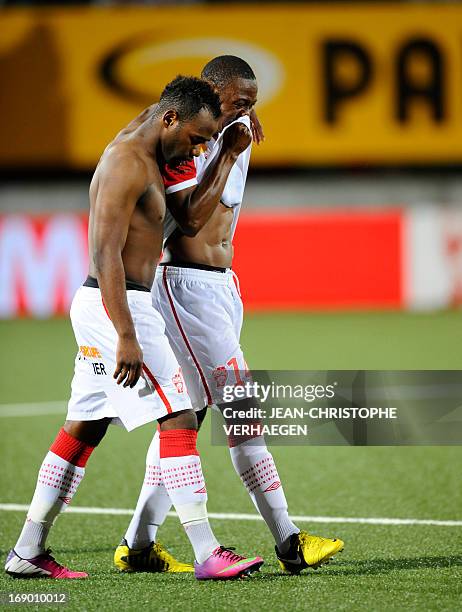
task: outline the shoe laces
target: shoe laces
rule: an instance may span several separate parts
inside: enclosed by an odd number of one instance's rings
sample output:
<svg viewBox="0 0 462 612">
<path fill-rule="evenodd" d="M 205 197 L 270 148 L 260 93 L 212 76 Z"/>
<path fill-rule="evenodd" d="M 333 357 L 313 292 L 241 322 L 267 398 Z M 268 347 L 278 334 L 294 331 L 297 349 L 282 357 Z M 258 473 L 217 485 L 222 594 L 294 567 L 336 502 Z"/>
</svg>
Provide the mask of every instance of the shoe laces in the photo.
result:
<svg viewBox="0 0 462 612">
<path fill-rule="evenodd" d="M 44 557 L 46 557 L 48 562 L 52 563 L 54 567 L 60 571 L 58 572 L 65 572 L 69 571 L 67 567 L 63 565 L 58 563 L 52 555 L 52 551 L 49 547 L 43 554 Z"/>
<path fill-rule="evenodd" d="M 318 536 L 312 535 L 306 532 L 300 532 L 299 537 L 299 543 L 308 546 L 308 548 L 318 548 L 324 544 L 328 539 Z"/>
<path fill-rule="evenodd" d="M 241 560 L 245 558 L 233 552 L 236 549 L 233 547 L 225 547 L 221 546 L 216 550 L 216 555 L 222 557 L 233 563 Z"/>
<path fill-rule="evenodd" d="M 319 537 L 308 534 L 310 533 L 304 532 L 300 532 L 299 535 L 299 544 L 302 544 L 307 545 L 311 547 L 313 544 L 317 543 L 321 540 Z"/>
</svg>

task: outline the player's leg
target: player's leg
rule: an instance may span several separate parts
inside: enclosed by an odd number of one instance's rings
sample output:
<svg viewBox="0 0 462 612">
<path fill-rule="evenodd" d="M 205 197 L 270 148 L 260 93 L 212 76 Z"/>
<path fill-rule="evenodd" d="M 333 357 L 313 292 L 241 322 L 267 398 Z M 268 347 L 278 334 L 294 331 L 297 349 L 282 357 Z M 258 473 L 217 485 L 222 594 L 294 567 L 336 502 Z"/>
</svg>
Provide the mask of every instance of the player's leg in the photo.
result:
<svg viewBox="0 0 462 612">
<path fill-rule="evenodd" d="M 195 572 L 198 579 L 220 578 L 224 579 L 238 576 L 258 569 L 263 562 L 259 557 L 248 559 L 239 556 L 221 547 L 213 534 L 208 520 L 206 507 L 207 495 L 199 454 L 197 448 L 197 420 L 189 399 L 179 365 L 164 333 L 165 325 L 160 315 L 151 307 L 143 309 L 141 303 L 138 315 L 134 320 L 138 338 L 143 351 L 144 363 L 143 368 L 145 378 L 152 388 L 152 392 L 139 399 L 140 403 L 152 406 L 152 410 L 157 412 L 157 419 L 160 425 L 159 442 L 159 453 L 160 477 L 167 493 L 178 515 L 193 548 L 196 561 Z"/>
<path fill-rule="evenodd" d="M 236 471 L 247 490 L 255 506 L 265 521 L 274 538 L 276 554 L 283 570 L 293 573 L 298 573 L 307 566 L 316 568 L 333 556 L 336 552 L 343 549 L 343 541 L 336 539 L 328 539 L 311 535 L 299 529 L 291 520 L 288 513 L 288 506 L 281 481 L 273 458 L 267 447 L 263 436 L 257 436 L 248 440 L 230 437 L 228 441 L 231 458 Z M 233 274 L 231 288 L 233 299 L 224 301 L 224 305 L 228 311 L 234 331 L 234 341 L 232 334 L 228 335 L 228 350 L 232 357 L 226 361 L 227 365 L 233 364 L 236 385 L 247 378 L 247 366 L 239 342 L 243 320 L 243 307 L 237 277 Z M 246 410 L 256 407 L 253 397 L 232 403 L 235 410 Z"/>
<path fill-rule="evenodd" d="M 343 549 L 344 543 L 340 539 L 316 536 L 300 530 L 291 520 L 288 513 L 288 506 L 281 481 L 273 458 L 262 435 L 257 435 L 237 438 L 231 435 L 227 438 L 232 462 L 237 473 L 249 494 L 256 508 L 266 523 L 274 538 L 276 555 L 283 570 L 292 573 L 298 573 L 309 566 L 316 569 L 331 559 L 335 554 Z M 255 400 L 244 400 L 232 402 L 233 410 L 247 411 L 251 408 L 255 408 Z M 229 408 L 231 404 L 222 404 L 219 409 Z"/>
<path fill-rule="evenodd" d="M 160 475 L 160 427 L 159 425 L 147 451 L 145 477 L 135 511 L 124 538 L 126 544 L 130 549 L 139 550 L 145 549 L 156 541 L 158 528 L 163 524 L 172 506 L 170 498 Z M 164 571 L 180 572 L 193 570 L 192 566 L 177 562 L 171 555 L 167 562 L 170 567 Z M 196 412 L 198 431 L 206 415 L 207 408 Z M 130 569 L 124 566 L 119 569 Z"/>
<path fill-rule="evenodd" d="M 137 550 L 143 549 L 155 542 L 158 528 L 164 521 L 171 507 L 171 502 L 160 475 L 160 433 L 158 428 L 147 451 L 145 477 L 135 511 L 124 537 L 125 541 L 129 548 Z"/>
<path fill-rule="evenodd" d="M 273 536 L 278 549 L 284 552 L 288 550 L 291 536 L 301 531 L 289 518 L 288 507 L 282 484 L 272 455 L 266 445 L 265 438 L 261 435 L 236 437 L 230 434 L 227 439 L 231 458 L 235 470 L 259 513 L 265 521 Z M 233 411 L 248 411 L 255 408 L 255 402 L 249 398 L 219 405 L 219 409 L 222 411 L 231 407 Z M 233 420 L 227 423 L 232 424 Z"/>
<path fill-rule="evenodd" d="M 35 491 L 24 527 L 15 548 L 8 557 L 5 569 L 12 574 L 56 577 L 60 578 L 87 577 L 84 573 L 71 572 L 55 562 L 45 550 L 46 537 L 57 516 L 68 507 L 84 475 L 87 460 L 104 435 L 112 416 L 117 416 L 107 408 L 105 386 L 111 366 L 105 361 L 108 351 L 115 347 L 115 331 L 104 310 L 99 290 L 82 286 L 77 291 L 72 303 L 70 315 L 78 349 L 75 361 L 71 396 L 68 406 L 67 421 L 58 434 L 41 466 Z"/>
<path fill-rule="evenodd" d="M 176 560 L 157 540 L 158 529 L 164 522 L 172 506 L 170 499 L 160 475 L 160 427 L 158 427 L 153 437 L 146 456 L 146 469 L 143 483 L 135 510 L 127 530 L 114 555 L 114 563 L 119 570 L 128 572 L 139 571 L 166 572 L 178 572 L 193 571 L 193 566 Z M 194 363 L 185 351 L 184 341 L 177 327 L 173 315 L 169 320 L 170 307 L 163 283 L 162 271 L 157 275 L 153 290 L 153 304 L 165 322 L 165 331 L 176 358 L 182 369 L 182 376 L 186 382 L 188 394 L 195 409 L 199 428 L 205 416 L 206 408 L 199 410 L 205 403 L 205 392 L 200 376 Z"/>
<path fill-rule="evenodd" d="M 176 511 L 194 550 L 195 558 L 195 575 L 197 579 L 226 579 L 233 578 L 256 571 L 264 561 L 259 557 L 246 558 L 236 554 L 232 550 L 220 546 L 213 533 L 208 520 L 206 507 L 207 493 L 199 455 L 196 444 L 197 440 L 197 420 L 192 410 L 175 416 L 170 415 L 161 421 L 160 444 L 160 453 L 161 475 Z"/>
<path fill-rule="evenodd" d="M 46 576 L 54 578 L 84 578 L 88 574 L 81 572 L 74 572 L 56 562 L 46 550 L 46 539 L 58 515 L 68 507 L 85 473 L 85 467 L 89 457 L 106 432 L 110 420 L 109 418 L 89 422 L 67 421 L 61 429 L 44 459 L 40 468 L 35 490 L 22 531 L 16 544 L 9 554 L 6 563 L 5 570 L 11 575 L 22 577 L 39 576 Z"/>
</svg>

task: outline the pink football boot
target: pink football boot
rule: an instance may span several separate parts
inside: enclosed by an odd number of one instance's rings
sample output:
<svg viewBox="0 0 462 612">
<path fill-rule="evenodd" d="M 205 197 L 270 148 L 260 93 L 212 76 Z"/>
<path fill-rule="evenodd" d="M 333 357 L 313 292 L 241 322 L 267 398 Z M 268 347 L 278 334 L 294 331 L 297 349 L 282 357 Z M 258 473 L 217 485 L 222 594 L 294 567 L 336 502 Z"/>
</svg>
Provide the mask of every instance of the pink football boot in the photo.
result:
<svg viewBox="0 0 462 612">
<path fill-rule="evenodd" d="M 258 570 L 262 565 L 264 561 L 261 557 L 246 558 L 234 553 L 232 548 L 227 548 L 220 546 L 214 550 L 211 556 L 206 559 L 202 564 L 194 562 L 195 572 L 195 577 L 199 580 L 218 580 L 231 579 L 245 577 Z"/>
<path fill-rule="evenodd" d="M 84 572 L 79 572 L 71 571 L 66 567 L 57 563 L 51 555 L 51 549 L 31 559 L 24 559 L 18 556 L 13 548 L 9 553 L 6 561 L 5 568 L 6 573 L 15 578 L 23 578 L 42 577 L 60 579 L 88 578 L 88 574 Z"/>
</svg>

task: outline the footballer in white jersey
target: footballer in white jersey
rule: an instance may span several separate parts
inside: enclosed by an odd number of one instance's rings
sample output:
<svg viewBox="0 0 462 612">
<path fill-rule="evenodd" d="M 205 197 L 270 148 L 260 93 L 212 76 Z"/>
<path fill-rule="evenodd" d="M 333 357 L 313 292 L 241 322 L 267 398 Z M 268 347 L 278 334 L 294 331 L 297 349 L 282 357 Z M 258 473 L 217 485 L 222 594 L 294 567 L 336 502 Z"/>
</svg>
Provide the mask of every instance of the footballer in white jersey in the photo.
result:
<svg viewBox="0 0 462 612">
<path fill-rule="evenodd" d="M 233 252 L 232 242 L 242 202 L 251 150 L 250 142 L 236 158 L 231 169 L 223 164 L 222 151 L 234 129 L 246 133 L 252 119 L 252 134 L 259 125 L 253 110 L 257 97 L 257 81 L 251 68 L 243 59 L 233 56 L 220 56 L 210 61 L 204 68 L 201 76 L 214 84 L 220 96 L 222 115 L 222 130 L 195 164 L 193 159 L 172 170 L 164 168 L 163 175 L 169 217 L 164 230 L 164 255 L 156 274 L 152 291 L 153 303 L 165 321 L 167 336 L 182 370 L 189 395 L 200 426 L 208 406 L 215 405 L 222 411 L 225 407 L 224 386 L 241 386 L 249 375 L 240 343 L 243 309 L 237 278 L 232 270 Z M 227 436 L 232 464 L 274 538 L 277 558 L 283 571 L 298 574 L 305 567 L 318 567 L 343 548 L 342 540 L 321 538 L 302 531 L 291 521 L 282 485 L 272 456 L 262 435 L 254 433 L 244 437 Z M 124 539 L 115 554 L 115 565 L 124 571 L 183 571 L 177 561 L 170 559 L 170 569 L 158 570 L 159 565 L 150 561 L 156 548 L 157 529 L 164 522 L 171 505 L 161 486 L 151 486 L 148 477 L 142 488 L 136 509 Z M 158 460 L 158 435 L 156 433 L 147 454 L 147 474 L 156 472 Z M 233 409 L 244 411 L 256 402 L 249 397 L 233 402 Z M 209 181 L 212 172 L 227 179 L 217 200 L 216 181 Z M 195 209 L 196 229 L 186 222 L 191 207 Z M 205 182 L 212 183 L 208 198 L 203 194 Z M 257 128 L 257 142 L 263 134 Z"/>
<path fill-rule="evenodd" d="M 153 303 L 166 322 L 166 333 L 179 362 L 186 380 L 187 389 L 194 408 L 199 411 L 210 405 L 223 403 L 223 390 L 226 385 L 242 384 L 247 367 L 239 341 L 243 318 L 243 310 L 237 277 L 231 268 L 232 260 L 232 242 L 241 207 L 251 152 L 251 143 L 236 159 L 230 172 L 218 206 L 207 224 L 196 237 L 188 239 L 195 242 L 203 233 L 210 255 L 196 260 L 186 256 L 187 243 L 176 256 L 175 244 L 184 242 L 184 238 L 171 212 L 167 213 L 164 231 L 164 259 L 153 284 Z M 194 188 L 214 165 L 219 155 L 227 129 L 236 123 L 241 123 L 250 129 L 250 116 L 244 115 L 227 125 L 202 155 L 189 164 L 188 171 L 178 175 L 175 183 L 172 175 L 166 189 L 167 198 L 184 190 Z"/>
</svg>

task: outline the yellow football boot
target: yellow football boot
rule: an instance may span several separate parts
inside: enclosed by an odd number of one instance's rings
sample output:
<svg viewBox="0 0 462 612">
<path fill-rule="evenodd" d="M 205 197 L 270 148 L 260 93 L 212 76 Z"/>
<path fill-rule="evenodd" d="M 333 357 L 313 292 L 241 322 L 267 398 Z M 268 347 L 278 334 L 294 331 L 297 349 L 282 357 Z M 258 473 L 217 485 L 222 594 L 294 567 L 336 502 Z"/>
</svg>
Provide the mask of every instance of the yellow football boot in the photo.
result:
<svg viewBox="0 0 462 612">
<path fill-rule="evenodd" d="M 179 562 L 159 543 L 152 542 L 150 545 L 142 549 L 130 549 L 124 538 L 121 543 L 116 549 L 114 555 L 114 564 L 121 572 L 144 572 L 171 573 L 194 572 L 194 567 L 189 564 Z"/>
<path fill-rule="evenodd" d="M 344 547 L 344 541 L 335 538 L 329 539 L 308 534 L 307 532 L 301 531 L 300 533 L 291 535 L 289 550 L 282 555 L 275 546 L 277 556 L 281 569 L 286 572 L 293 574 L 298 574 L 304 569 L 308 567 L 317 569 L 322 565 L 328 563 L 331 558 L 338 552 L 342 551 Z"/>
</svg>

